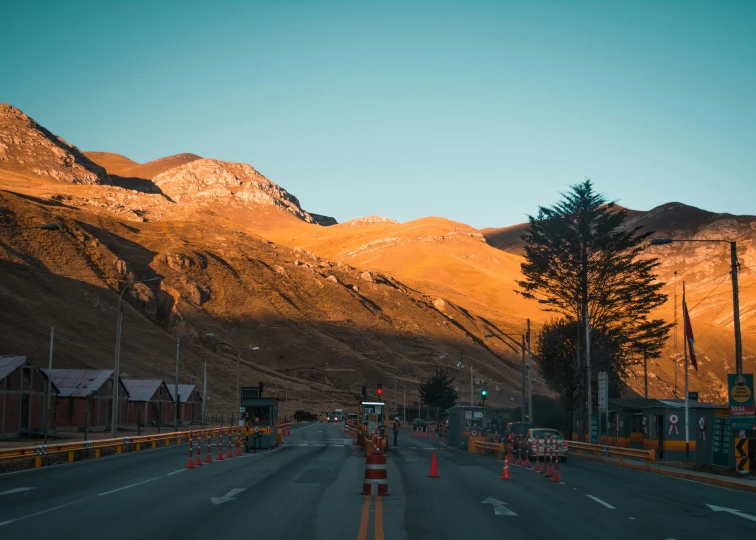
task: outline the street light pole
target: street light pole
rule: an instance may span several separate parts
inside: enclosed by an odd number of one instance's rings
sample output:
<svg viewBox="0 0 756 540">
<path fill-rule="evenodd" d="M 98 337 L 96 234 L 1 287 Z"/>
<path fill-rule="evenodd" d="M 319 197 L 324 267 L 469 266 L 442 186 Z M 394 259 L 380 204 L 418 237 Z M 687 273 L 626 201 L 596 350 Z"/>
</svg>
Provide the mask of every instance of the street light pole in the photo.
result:
<svg viewBox="0 0 756 540">
<path fill-rule="evenodd" d="M 532 367 L 531 344 L 531 339 L 530 320 L 528 317 L 527 322 L 527 376 L 528 398 L 528 414 L 530 423 L 534 423 L 532 398 L 532 382 L 531 373 Z"/>
<path fill-rule="evenodd" d="M 175 425 L 178 427 L 180 423 L 180 406 L 179 383 L 179 368 L 180 346 L 180 335 L 176 335 L 176 351 L 175 374 L 175 389 L 174 393 L 175 405 Z"/>
</svg>

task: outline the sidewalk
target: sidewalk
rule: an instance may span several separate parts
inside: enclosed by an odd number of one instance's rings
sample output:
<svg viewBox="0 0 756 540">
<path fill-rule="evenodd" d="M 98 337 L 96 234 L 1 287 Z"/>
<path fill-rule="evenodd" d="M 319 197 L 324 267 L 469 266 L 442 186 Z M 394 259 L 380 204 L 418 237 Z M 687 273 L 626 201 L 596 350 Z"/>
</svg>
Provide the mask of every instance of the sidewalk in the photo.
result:
<svg viewBox="0 0 756 540">
<path fill-rule="evenodd" d="M 592 455 L 585 454 L 581 456 L 571 452 L 569 457 L 593 461 L 645 471 L 658 474 L 691 480 L 713 485 L 752 492 L 756 492 L 756 477 L 752 475 L 748 476 L 729 476 L 732 471 L 724 468 L 722 472 L 728 474 L 720 474 L 702 471 L 656 462 L 647 462 L 640 460 L 625 458 L 622 463 L 618 458 L 603 456 L 599 459 Z"/>
</svg>

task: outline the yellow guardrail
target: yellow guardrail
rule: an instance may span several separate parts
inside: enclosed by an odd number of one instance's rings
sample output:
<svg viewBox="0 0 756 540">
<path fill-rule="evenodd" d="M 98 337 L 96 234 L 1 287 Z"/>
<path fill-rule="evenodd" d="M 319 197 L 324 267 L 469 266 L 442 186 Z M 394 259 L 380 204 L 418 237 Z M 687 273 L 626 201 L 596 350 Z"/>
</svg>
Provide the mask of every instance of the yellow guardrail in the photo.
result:
<svg viewBox="0 0 756 540">
<path fill-rule="evenodd" d="M 580 458 L 585 454 L 591 454 L 596 455 L 599 462 L 602 457 L 610 457 L 619 459 L 620 465 L 625 466 L 624 459 L 628 458 L 645 461 L 646 468 L 651 464 L 649 463 L 655 461 L 655 450 L 651 449 L 637 449 L 611 446 L 570 441 L 568 448 L 570 452 L 576 453 Z"/>
<path fill-rule="evenodd" d="M 475 440 L 474 443 L 477 452 L 484 453 L 491 451 L 497 454 L 498 459 L 502 459 L 503 455 L 506 451 L 506 447 L 504 443 L 497 443 L 479 440 Z"/>
<path fill-rule="evenodd" d="M 138 451 L 144 446 L 155 448 L 162 442 L 164 447 L 170 445 L 171 441 L 175 440 L 177 445 L 182 444 L 182 440 L 188 440 L 191 432 L 195 440 L 198 436 L 201 441 L 209 437 L 217 437 L 219 433 L 237 435 L 237 428 L 229 426 L 220 428 L 214 428 L 130 437 L 124 437 L 94 440 L 70 442 L 32 446 L 0 449 L 0 461 L 27 458 L 35 458 L 35 467 L 41 467 L 43 456 L 68 453 L 68 462 L 73 462 L 76 452 L 88 450 L 94 450 L 96 459 L 101 456 L 101 450 L 105 448 L 115 448 L 117 454 L 122 453 L 124 447 L 133 448 Z"/>
</svg>

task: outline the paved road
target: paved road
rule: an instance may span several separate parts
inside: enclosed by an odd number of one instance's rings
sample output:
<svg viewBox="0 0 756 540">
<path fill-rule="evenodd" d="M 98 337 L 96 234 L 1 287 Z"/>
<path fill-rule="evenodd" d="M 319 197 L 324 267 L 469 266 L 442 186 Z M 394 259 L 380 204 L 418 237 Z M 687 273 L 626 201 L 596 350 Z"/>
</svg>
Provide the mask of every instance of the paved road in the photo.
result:
<svg viewBox="0 0 756 540">
<path fill-rule="evenodd" d="M 104 534 L 113 539 L 161 537 L 208 540 L 237 532 L 245 537 L 293 539 L 396 539 L 533 538 L 557 536 L 561 538 L 673 539 L 752 538 L 756 531 L 756 521 L 726 512 L 713 512 L 707 504 L 740 510 L 751 516 L 756 515 L 756 495 L 579 460 L 571 460 L 561 468 L 564 484 L 553 484 L 530 470 L 512 468 L 513 482 L 499 480 L 501 463 L 444 447 L 435 441 L 411 438 L 403 431 L 398 448 L 390 448 L 388 470 L 390 495 L 372 500 L 361 495 L 364 461 L 336 425 L 319 423 L 296 429 L 283 447 L 185 471 L 187 446 L 155 450 L 0 476 L 0 538 L 48 539 L 51 535 L 64 540 Z M 436 451 L 441 478 L 428 478 L 431 456 Z"/>
</svg>

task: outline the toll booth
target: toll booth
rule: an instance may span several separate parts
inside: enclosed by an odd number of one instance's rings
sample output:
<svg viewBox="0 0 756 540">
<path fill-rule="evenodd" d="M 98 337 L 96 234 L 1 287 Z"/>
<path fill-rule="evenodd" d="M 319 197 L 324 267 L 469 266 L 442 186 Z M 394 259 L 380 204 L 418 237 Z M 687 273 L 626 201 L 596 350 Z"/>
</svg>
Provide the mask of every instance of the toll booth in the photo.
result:
<svg viewBox="0 0 756 540">
<path fill-rule="evenodd" d="M 278 400 L 274 398 L 263 398 L 262 393 L 262 387 L 245 387 L 241 388 L 240 423 L 244 428 L 248 439 L 250 449 L 255 447 L 264 449 L 275 447 L 277 443 Z"/>
<path fill-rule="evenodd" d="M 466 448 L 468 438 L 478 436 L 484 434 L 485 421 L 484 408 L 477 406 L 454 406 L 446 411 L 446 419 L 448 422 L 447 439 L 447 443 L 450 447 L 457 448 Z"/>
<path fill-rule="evenodd" d="M 389 407 L 387 401 L 361 401 L 358 411 L 358 436 L 357 444 L 364 447 L 366 442 L 371 439 L 377 428 L 384 440 L 386 442 L 387 427 L 389 424 Z"/>
</svg>

